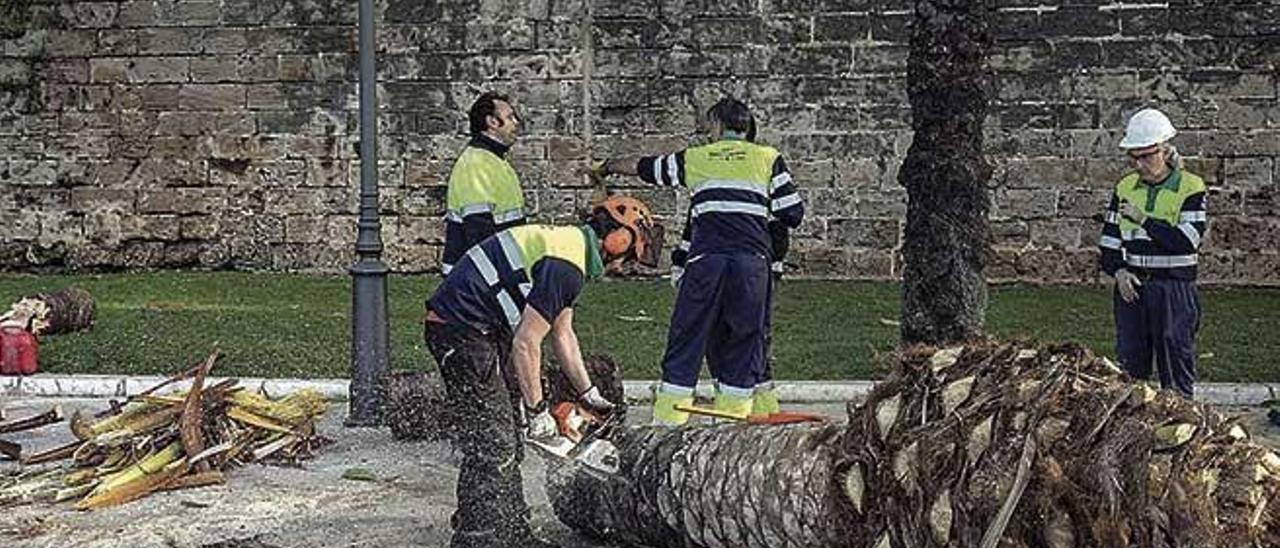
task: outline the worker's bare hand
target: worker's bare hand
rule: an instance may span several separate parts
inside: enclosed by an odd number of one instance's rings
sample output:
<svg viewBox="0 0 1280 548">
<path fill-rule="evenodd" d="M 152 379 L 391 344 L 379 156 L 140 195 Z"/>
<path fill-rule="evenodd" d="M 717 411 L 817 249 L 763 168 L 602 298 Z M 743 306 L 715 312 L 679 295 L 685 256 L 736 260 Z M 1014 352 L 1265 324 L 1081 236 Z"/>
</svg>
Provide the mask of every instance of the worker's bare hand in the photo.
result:
<svg viewBox="0 0 1280 548">
<path fill-rule="evenodd" d="M 1137 287 L 1143 285 L 1137 276 L 1125 269 L 1118 269 L 1115 274 L 1116 288 L 1124 302 L 1129 303 L 1133 303 L 1139 299 Z"/>
<path fill-rule="evenodd" d="M 1142 209 L 1134 205 L 1133 203 L 1126 201 L 1122 203 L 1121 210 L 1122 216 L 1126 217 L 1140 225 L 1144 223 L 1148 216 Z"/>
<path fill-rule="evenodd" d="M 588 390 L 579 396 L 579 402 L 590 411 L 604 415 L 610 414 L 616 410 L 617 405 L 602 396 L 598 388 L 592 385 Z"/>
</svg>

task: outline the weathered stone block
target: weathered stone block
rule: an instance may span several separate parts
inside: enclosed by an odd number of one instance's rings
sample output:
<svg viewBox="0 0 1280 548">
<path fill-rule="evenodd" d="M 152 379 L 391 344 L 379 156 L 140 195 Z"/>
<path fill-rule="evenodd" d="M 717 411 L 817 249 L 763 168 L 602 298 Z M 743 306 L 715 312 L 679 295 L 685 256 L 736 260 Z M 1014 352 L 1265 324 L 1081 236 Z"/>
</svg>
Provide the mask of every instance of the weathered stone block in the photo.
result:
<svg viewBox="0 0 1280 548">
<path fill-rule="evenodd" d="M 163 1 L 155 2 L 155 18 L 154 23 L 159 26 L 181 26 L 192 27 L 215 26 L 219 23 L 221 15 L 221 0 L 184 0 L 175 2 Z"/>
<path fill-rule="evenodd" d="M 28 209 L 26 210 L 12 210 L 4 211 L 5 218 L 11 221 L 0 225 L 0 241 L 26 241 L 35 240 L 40 234 L 40 217 L 38 211 Z"/>
<path fill-rule="evenodd" d="M 44 53 L 50 57 L 84 57 L 92 55 L 96 48 L 96 32 L 91 30 L 64 30 L 54 29 L 48 31 L 45 41 Z"/>
<path fill-rule="evenodd" d="M 814 37 L 815 41 L 824 42 L 847 42 L 866 41 L 871 39 L 872 16 L 864 13 L 856 13 L 852 14 L 833 14 L 829 15 L 821 14 L 814 17 L 813 21 Z"/>
<path fill-rule="evenodd" d="M 193 240 L 207 240 L 217 238 L 220 224 L 215 215 L 191 215 L 181 217 L 179 223 L 179 235 L 182 239 Z"/>
<path fill-rule="evenodd" d="M 899 258 L 894 251 L 854 249 L 848 252 L 849 271 L 845 272 L 825 272 L 820 274 L 826 276 L 835 276 L 863 280 L 897 280 L 901 278 Z"/>
<path fill-rule="evenodd" d="M 133 209 L 137 194 L 137 190 L 122 188 L 104 188 L 83 186 L 71 188 L 69 211 L 76 212 L 88 212 L 109 209 L 128 211 Z"/>
<path fill-rule="evenodd" d="M 130 83 L 184 82 L 188 80 L 190 68 L 190 57 L 137 57 L 127 62 L 126 67 L 127 78 Z"/>
<path fill-rule="evenodd" d="M 169 213 L 185 215 L 198 214 L 208 215 L 221 211 L 226 205 L 226 193 L 224 188 L 210 187 L 212 188 L 174 188 L 151 190 L 144 190 L 139 193 L 137 209 L 142 214 L 156 214 Z"/>
<path fill-rule="evenodd" d="M 25 86 L 31 84 L 31 69 L 30 65 L 27 61 L 18 59 L 0 59 L 0 85 L 7 86 Z"/>
<path fill-rule="evenodd" d="M 140 30 L 136 32 L 138 53 L 152 55 L 196 54 L 202 50 L 203 32 L 198 29 L 174 28 L 151 28 Z"/>
<path fill-rule="evenodd" d="M 1273 253 L 1256 253 L 1241 256 L 1238 263 L 1238 279 L 1247 281 L 1251 283 L 1270 286 L 1280 285 L 1280 255 Z"/>
<path fill-rule="evenodd" d="M 157 266 L 163 261 L 164 243 L 159 241 L 130 240 L 123 243 L 120 255 L 120 261 L 125 268 L 152 268 Z"/>
<path fill-rule="evenodd" d="M 1020 279 L 1040 280 L 1048 282 L 1085 283 L 1094 279 L 1097 271 L 1097 250 L 1035 250 L 1020 253 L 1017 259 L 1017 271 Z"/>
<path fill-rule="evenodd" d="M 55 160 L 35 160 L 15 159 L 8 162 L 8 168 L 0 174 L 0 178 L 8 185 L 27 186 L 53 186 L 58 178 L 59 163 Z"/>
<path fill-rule="evenodd" d="M 1053 219 L 1051 220 L 1035 220 L 1029 221 L 1029 225 L 1032 245 L 1038 248 L 1065 249 L 1078 249 L 1082 238 L 1079 220 L 1071 219 Z"/>
<path fill-rule="evenodd" d="M 418 216 L 402 216 L 395 219 L 399 226 L 398 231 L 402 244 L 442 244 L 444 239 L 444 222 L 442 218 Z"/>
<path fill-rule="evenodd" d="M 1273 173 L 1276 163 L 1273 158 L 1258 158 L 1227 158 L 1223 160 L 1223 184 L 1233 188 L 1258 189 L 1270 188 L 1273 183 Z"/>
<path fill-rule="evenodd" d="M 169 214 L 161 214 L 157 215 L 135 215 L 122 217 L 119 236 L 122 240 L 147 239 L 170 241 L 178 239 L 180 222 L 178 216 Z"/>
<path fill-rule="evenodd" d="M 991 218 L 996 219 L 1042 219 L 1056 216 L 1059 190 L 1053 189 L 1000 189 L 993 193 L 993 208 Z"/>
<path fill-rule="evenodd" d="M 325 217 L 321 215 L 294 215 L 284 218 L 284 238 L 287 243 L 315 243 L 322 242 L 328 225 Z"/>
<path fill-rule="evenodd" d="M 660 50 L 629 50 L 599 50 L 594 52 L 594 75 L 601 78 L 649 78 L 659 74 L 659 67 L 658 62 Z"/>
<path fill-rule="evenodd" d="M 1071 86 L 1072 76 L 1064 74 L 1057 70 L 1045 71 L 998 71 L 995 75 L 993 84 L 996 91 L 995 97 L 999 100 L 1012 102 L 1025 101 L 1039 101 L 1046 97 L 1062 97 L 1069 96 Z"/>
<path fill-rule="evenodd" d="M 1104 99 L 1111 100 L 1133 98 L 1139 96 L 1138 89 L 1138 76 L 1136 72 L 1127 71 L 1118 73 L 1086 72 L 1075 73 L 1071 83 L 1072 89 L 1071 98 L 1078 101 L 1083 101 Z"/>
<path fill-rule="evenodd" d="M 828 239 L 831 245 L 849 248 L 895 249 L 899 246 L 901 231 L 901 222 L 893 220 L 841 219 L 833 218 L 828 220 Z"/>
<path fill-rule="evenodd" d="M 1041 35 L 1049 37 L 1070 37 L 1074 38 L 1089 37 L 1099 37 L 1115 35 L 1120 32 L 1120 21 L 1114 10 L 1102 10 L 1095 6 L 1063 6 L 1058 9 L 1041 13 L 1039 20 Z"/>
<path fill-rule="evenodd" d="M 1120 34 L 1124 36 L 1147 37 L 1160 37 L 1172 30 L 1172 24 L 1170 20 L 1170 11 L 1168 6 L 1153 5 L 1136 6 L 1132 9 L 1115 10 L 1118 18 Z"/>
<path fill-rule="evenodd" d="M 784 47 L 777 49 L 771 61 L 770 69 L 774 74 L 783 75 L 814 76 L 837 76 L 846 74 L 852 70 L 853 56 L 852 47 L 844 45 Z"/>
<path fill-rule="evenodd" d="M 119 11 L 119 4 L 112 2 L 85 2 L 64 3 L 58 6 L 58 14 L 69 28 L 84 29 L 112 27 L 116 22 L 116 18 Z"/>
<path fill-rule="evenodd" d="M 241 84 L 191 84 L 181 86 L 178 91 L 178 109 L 187 111 L 196 110 L 229 110 L 242 109 L 246 107 L 246 87 Z"/>
<path fill-rule="evenodd" d="M 215 56 L 205 56 L 192 58 L 190 68 L 190 81 L 200 83 L 230 83 L 239 79 L 239 64 L 234 56 L 219 55 Z"/>
</svg>

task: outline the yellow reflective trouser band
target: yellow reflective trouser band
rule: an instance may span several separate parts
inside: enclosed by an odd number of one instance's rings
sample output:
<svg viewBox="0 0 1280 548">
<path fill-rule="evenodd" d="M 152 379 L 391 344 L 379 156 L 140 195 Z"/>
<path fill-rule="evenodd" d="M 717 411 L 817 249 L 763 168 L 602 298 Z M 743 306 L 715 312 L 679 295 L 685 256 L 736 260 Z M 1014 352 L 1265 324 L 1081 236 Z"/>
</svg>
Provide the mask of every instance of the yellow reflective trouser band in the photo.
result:
<svg viewBox="0 0 1280 548">
<path fill-rule="evenodd" d="M 744 417 L 752 413 L 754 397 L 750 389 L 744 391 L 739 389 L 721 387 L 717 387 L 714 404 L 714 409 L 725 412 Z"/>
<path fill-rule="evenodd" d="M 779 401 L 776 390 L 771 383 L 768 385 L 757 386 L 754 393 L 754 397 L 751 415 L 766 415 L 779 412 L 781 410 Z"/>
</svg>

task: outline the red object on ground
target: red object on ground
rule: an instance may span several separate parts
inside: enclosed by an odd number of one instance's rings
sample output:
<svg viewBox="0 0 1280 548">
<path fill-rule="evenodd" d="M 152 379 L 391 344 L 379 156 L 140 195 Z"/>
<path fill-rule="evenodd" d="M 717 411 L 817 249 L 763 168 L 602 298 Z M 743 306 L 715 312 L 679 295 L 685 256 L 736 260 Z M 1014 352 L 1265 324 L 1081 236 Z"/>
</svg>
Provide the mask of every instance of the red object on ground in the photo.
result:
<svg viewBox="0 0 1280 548">
<path fill-rule="evenodd" d="M 0 328 L 0 375 L 27 375 L 34 374 L 37 370 L 38 343 L 33 334 L 24 329 L 13 327 Z"/>
</svg>

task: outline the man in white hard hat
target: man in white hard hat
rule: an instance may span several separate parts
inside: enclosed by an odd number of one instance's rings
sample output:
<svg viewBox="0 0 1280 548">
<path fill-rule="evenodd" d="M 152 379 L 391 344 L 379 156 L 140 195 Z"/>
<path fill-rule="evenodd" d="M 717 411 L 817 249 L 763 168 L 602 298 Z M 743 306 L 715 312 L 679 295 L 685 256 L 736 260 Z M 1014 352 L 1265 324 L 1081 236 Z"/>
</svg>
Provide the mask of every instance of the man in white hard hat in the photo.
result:
<svg viewBox="0 0 1280 548">
<path fill-rule="evenodd" d="M 1194 340 L 1199 325 L 1200 307 L 1195 285 L 1198 259 L 1197 252 L 1207 227 L 1204 179 L 1184 169 L 1180 156 L 1169 142 L 1177 132 L 1164 113 L 1150 108 L 1137 112 L 1129 120 L 1121 145 L 1136 169 L 1119 180 L 1107 209 L 1100 241 L 1102 270 L 1115 279 L 1114 305 L 1117 355 L 1125 371 L 1139 380 L 1150 376 L 1154 362 L 1162 387 L 1175 389 L 1190 398 L 1196 379 Z"/>
</svg>

